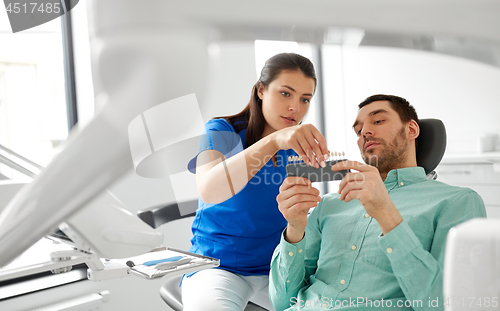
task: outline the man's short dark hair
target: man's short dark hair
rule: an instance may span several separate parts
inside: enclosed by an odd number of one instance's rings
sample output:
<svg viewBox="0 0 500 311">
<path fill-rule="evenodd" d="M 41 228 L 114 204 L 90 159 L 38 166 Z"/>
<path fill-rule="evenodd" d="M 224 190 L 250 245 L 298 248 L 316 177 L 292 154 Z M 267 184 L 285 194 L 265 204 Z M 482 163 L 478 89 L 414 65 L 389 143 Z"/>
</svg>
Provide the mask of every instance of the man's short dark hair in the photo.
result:
<svg viewBox="0 0 500 311">
<path fill-rule="evenodd" d="M 404 98 L 393 95 L 377 94 L 378 95 L 373 95 L 367 98 L 362 102 L 358 105 L 359 109 L 360 109 L 369 104 L 376 101 L 386 101 L 390 102 L 391 106 L 398 114 L 402 122 L 406 123 L 414 119 L 420 128 L 420 123 L 415 108 Z M 417 140 L 415 140 L 415 146 L 417 147 Z"/>
</svg>

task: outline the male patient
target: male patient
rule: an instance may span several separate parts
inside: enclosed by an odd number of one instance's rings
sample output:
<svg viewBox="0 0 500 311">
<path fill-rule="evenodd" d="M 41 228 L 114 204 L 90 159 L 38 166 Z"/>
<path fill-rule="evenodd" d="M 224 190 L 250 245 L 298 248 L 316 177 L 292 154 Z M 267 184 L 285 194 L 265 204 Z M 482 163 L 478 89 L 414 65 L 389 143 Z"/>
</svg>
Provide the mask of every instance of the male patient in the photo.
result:
<svg viewBox="0 0 500 311">
<path fill-rule="evenodd" d="M 311 186 L 307 179 L 295 177 L 285 179 L 277 199 L 280 211 L 289 223 L 272 258 L 270 278 L 270 298 L 276 310 L 306 310 L 329 309 L 356 310 L 443 310 L 445 304 L 452 303 L 442 294 L 443 268 L 446 237 L 450 228 L 472 218 L 486 216 L 483 201 L 477 193 L 470 189 L 451 186 L 437 181 L 427 179 L 423 168 L 416 165 L 416 140 L 419 135 L 419 121 L 415 110 L 405 99 L 390 95 L 373 95 L 359 105 L 359 111 L 353 127 L 358 137 L 358 146 L 366 164 L 352 161 L 340 162 L 332 170 L 351 169 L 357 171 L 347 174 L 340 184 L 338 192 L 325 195 L 319 204 L 307 218 L 308 210 L 319 202 L 319 191 Z"/>
</svg>

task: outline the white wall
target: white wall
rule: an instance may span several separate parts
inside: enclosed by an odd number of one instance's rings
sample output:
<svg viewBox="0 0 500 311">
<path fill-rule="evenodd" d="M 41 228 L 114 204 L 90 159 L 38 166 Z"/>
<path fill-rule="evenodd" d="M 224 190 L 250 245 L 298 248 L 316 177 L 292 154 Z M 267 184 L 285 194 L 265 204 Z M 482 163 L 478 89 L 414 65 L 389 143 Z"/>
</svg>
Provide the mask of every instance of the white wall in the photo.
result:
<svg viewBox="0 0 500 311">
<path fill-rule="evenodd" d="M 477 62 L 456 57 L 421 51 L 378 47 L 359 47 L 332 45 L 326 45 L 323 49 L 325 68 L 324 83 L 326 92 L 327 124 L 327 134 L 329 139 L 341 148 L 345 148 L 351 158 L 356 156 L 360 159 L 354 132 L 349 129 L 356 116 L 358 104 L 372 94 L 394 94 L 405 98 L 416 108 L 419 118 L 439 118 L 445 123 L 448 135 L 447 154 L 473 153 L 477 151 L 477 139 L 484 133 L 500 133 L 500 124 L 498 120 L 500 116 L 500 69 Z"/>
</svg>

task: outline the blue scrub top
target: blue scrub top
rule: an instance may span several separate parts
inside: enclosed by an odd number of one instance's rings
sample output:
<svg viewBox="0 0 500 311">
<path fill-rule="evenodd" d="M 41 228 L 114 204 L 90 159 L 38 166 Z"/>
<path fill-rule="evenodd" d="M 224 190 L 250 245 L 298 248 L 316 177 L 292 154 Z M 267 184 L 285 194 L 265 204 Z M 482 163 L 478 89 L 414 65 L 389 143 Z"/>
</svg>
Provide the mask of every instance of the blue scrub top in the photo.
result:
<svg viewBox="0 0 500 311">
<path fill-rule="evenodd" d="M 278 208 L 276 197 L 279 193 L 279 188 L 286 177 L 286 172 L 285 168 L 289 157 L 298 155 L 292 149 L 277 151 L 277 167 L 274 166 L 271 158 L 252 178 L 245 187 L 228 200 L 218 204 L 208 204 L 199 199 L 198 207 L 192 227 L 193 234 L 191 252 L 220 259 L 220 268 L 244 275 L 265 275 L 269 274 L 271 258 L 274 250 L 279 243 L 281 235 L 287 223 Z M 228 158 L 244 150 L 245 146 L 246 129 L 236 133 L 233 127 L 224 119 L 209 120 L 205 126 L 205 132 L 201 136 L 198 148 L 198 154 L 205 150 L 217 150 Z M 188 163 L 188 169 L 195 174 L 196 167 L 196 156 Z"/>
</svg>

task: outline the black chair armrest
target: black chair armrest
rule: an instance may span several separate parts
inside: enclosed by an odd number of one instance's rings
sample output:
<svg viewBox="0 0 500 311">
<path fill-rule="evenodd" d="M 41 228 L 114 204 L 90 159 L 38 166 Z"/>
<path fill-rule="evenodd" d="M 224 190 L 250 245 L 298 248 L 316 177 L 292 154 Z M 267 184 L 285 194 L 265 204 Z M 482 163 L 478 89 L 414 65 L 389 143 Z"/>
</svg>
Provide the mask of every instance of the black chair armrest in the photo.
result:
<svg viewBox="0 0 500 311">
<path fill-rule="evenodd" d="M 137 216 L 153 228 L 157 228 L 166 223 L 175 220 L 194 216 L 198 205 L 198 200 L 189 201 L 178 203 L 171 203 L 166 205 L 162 204 L 163 205 L 154 206 L 142 211 L 137 212 Z M 181 214 L 179 207 L 179 203 L 183 206 L 183 210 L 188 212 L 185 214 Z"/>
</svg>

